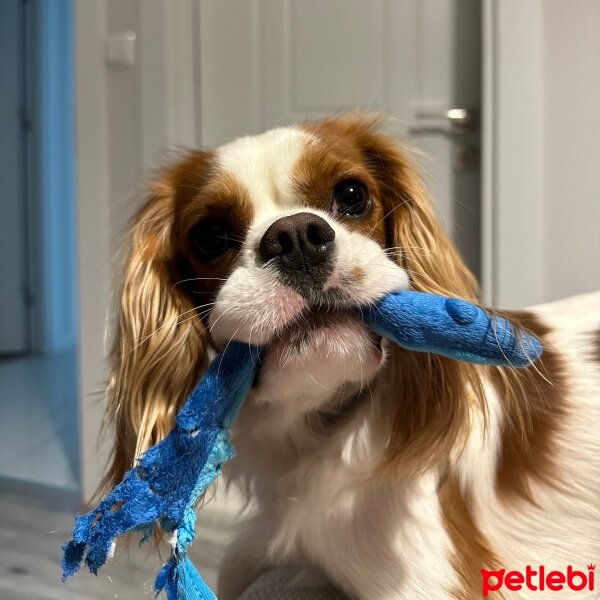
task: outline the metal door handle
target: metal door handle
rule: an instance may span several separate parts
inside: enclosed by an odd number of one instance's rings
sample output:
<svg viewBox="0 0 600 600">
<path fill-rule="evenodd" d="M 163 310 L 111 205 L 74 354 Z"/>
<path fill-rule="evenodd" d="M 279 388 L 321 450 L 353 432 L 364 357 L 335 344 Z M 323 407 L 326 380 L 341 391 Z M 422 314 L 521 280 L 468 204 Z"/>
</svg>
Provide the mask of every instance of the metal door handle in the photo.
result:
<svg viewBox="0 0 600 600">
<path fill-rule="evenodd" d="M 428 134 L 435 133 L 450 136 L 473 132 L 477 130 L 479 123 L 479 114 L 477 110 L 464 108 L 453 108 L 446 110 L 417 110 L 415 113 L 415 120 L 420 122 L 409 127 L 409 134 Z"/>
</svg>

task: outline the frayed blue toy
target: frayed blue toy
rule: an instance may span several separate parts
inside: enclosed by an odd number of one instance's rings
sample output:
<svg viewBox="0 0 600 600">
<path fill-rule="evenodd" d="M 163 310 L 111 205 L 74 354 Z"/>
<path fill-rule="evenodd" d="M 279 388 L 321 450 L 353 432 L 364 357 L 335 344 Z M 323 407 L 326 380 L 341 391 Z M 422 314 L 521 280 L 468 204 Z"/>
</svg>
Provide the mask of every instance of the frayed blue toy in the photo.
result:
<svg viewBox="0 0 600 600">
<path fill-rule="evenodd" d="M 223 463 L 235 454 L 227 432 L 252 385 L 261 349 L 233 341 L 210 365 L 208 371 L 189 396 L 176 418 L 175 426 L 168 436 L 145 453 L 137 466 L 128 471 L 121 483 L 91 512 L 77 517 L 72 539 L 63 546 L 63 580 L 77 572 L 83 560 L 95 575 L 106 561 L 117 537 L 131 531 L 139 531 L 146 540 L 158 524 L 165 530 L 174 533 L 172 556 L 158 574 L 155 584 L 157 593 L 165 589 L 168 600 L 211 600 L 217 598 L 200 576 L 187 555 L 187 549 L 195 538 L 196 502 L 221 471 Z M 517 338 L 513 326 L 505 319 L 491 316 L 484 310 L 466 301 L 410 291 L 391 294 L 360 312 L 366 324 L 379 334 L 410 350 L 435 353 L 474 363 L 524 367 L 542 355 L 541 342 L 529 333 Z"/>
<path fill-rule="evenodd" d="M 506 319 L 492 316 L 484 310 L 465 300 L 443 297 L 415 291 L 404 291 L 388 295 L 380 301 L 362 310 L 363 319 L 375 332 L 409 350 L 433 353 L 468 362 L 501 366 L 524 367 L 542 355 L 542 346 L 537 337 L 528 334 L 518 338 L 513 327 Z"/>
</svg>

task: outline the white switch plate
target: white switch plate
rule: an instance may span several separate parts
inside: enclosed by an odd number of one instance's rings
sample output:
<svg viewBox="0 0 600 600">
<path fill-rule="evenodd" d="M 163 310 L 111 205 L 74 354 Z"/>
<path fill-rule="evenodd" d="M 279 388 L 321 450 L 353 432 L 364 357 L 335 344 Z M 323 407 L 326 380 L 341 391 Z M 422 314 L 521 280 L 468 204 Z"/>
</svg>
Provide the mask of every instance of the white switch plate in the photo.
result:
<svg viewBox="0 0 600 600">
<path fill-rule="evenodd" d="M 129 69 L 135 67 L 136 63 L 136 42 L 137 36 L 135 32 L 129 30 L 121 33 L 109 35 L 107 39 L 106 60 L 108 67 L 115 68 Z"/>
</svg>

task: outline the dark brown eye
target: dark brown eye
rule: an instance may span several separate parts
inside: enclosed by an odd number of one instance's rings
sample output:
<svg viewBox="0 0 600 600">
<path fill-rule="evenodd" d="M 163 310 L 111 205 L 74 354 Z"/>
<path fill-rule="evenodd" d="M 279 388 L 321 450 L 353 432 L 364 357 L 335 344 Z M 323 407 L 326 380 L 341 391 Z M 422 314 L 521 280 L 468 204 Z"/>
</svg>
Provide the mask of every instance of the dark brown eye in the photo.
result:
<svg viewBox="0 0 600 600">
<path fill-rule="evenodd" d="M 332 211 L 337 214 L 349 216 L 360 216 L 367 212 L 371 205 L 371 200 L 366 186 L 357 180 L 345 180 L 335 185 L 333 192 L 333 198 Z"/>
<path fill-rule="evenodd" d="M 191 241 L 197 251 L 200 258 L 207 261 L 215 259 L 224 253 L 234 245 L 229 225 L 224 219 L 220 218 L 209 217 L 195 225 L 190 234 Z"/>
</svg>

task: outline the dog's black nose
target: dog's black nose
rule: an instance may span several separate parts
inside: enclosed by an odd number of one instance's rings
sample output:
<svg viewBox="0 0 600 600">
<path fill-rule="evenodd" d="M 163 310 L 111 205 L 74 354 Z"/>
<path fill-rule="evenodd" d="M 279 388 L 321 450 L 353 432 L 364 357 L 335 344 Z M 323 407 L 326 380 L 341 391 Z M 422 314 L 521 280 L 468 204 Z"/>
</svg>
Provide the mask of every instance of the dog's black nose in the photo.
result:
<svg viewBox="0 0 600 600">
<path fill-rule="evenodd" d="M 280 272 L 289 277 L 292 285 L 308 278 L 318 282 L 323 281 L 330 274 L 332 266 L 335 232 L 325 220 L 316 214 L 306 212 L 280 218 L 272 223 L 263 236 L 259 245 L 260 255 L 265 262 L 273 260 Z"/>
</svg>

